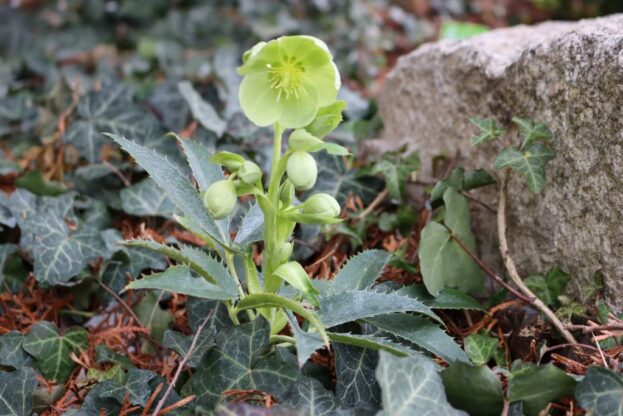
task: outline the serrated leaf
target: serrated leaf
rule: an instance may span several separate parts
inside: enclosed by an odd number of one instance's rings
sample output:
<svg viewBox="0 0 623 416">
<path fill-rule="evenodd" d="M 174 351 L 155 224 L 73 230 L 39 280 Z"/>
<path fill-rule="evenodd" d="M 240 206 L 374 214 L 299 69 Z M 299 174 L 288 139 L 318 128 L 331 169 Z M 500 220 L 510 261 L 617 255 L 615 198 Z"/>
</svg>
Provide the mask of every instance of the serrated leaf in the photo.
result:
<svg viewBox="0 0 623 416">
<path fill-rule="evenodd" d="M 547 163 L 555 157 L 554 151 L 538 143 L 527 147 L 522 151 L 516 149 L 511 147 L 503 150 L 497 157 L 494 165 L 496 169 L 510 168 L 522 175 L 526 182 L 529 189 L 536 193 L 540 192 L 543 188 L 545 184 L 545 167 Z"/>
<path fill-rule="evenodd" d="M 448 416 L 468 416 L 463 412 L 455 409 L 448 403 L 442 382 L 433 361 L 423 356 L 396 357 L 386 352 L 381 352 L 376 374 L 377 379 L 381 388 L 383 410 L 376 415 L 381 416 L 443 415 Z"/>
<path fill-rule="evenodd" d="M 498 346 L 498 340 L 487 333 L 476 333 L 464 338 L 464 346 L 466 354 L 468 355 L 472 363 L 478 366 L 485 365 L 493 358 Z"/>
<path fill-rule="evenodd" d="M 87 347 L 87 331 L 79 327 L 72 328 L 61 335 L 56 327 L 53 323 L 46 321 L 41 321 L 32 326 L 25 337 L 22 345 L 23 349 L 35 358 L 39 369 L 47 380 L 54 380 L 60 383 L 64 383 L 71 373 L 76 364 L 70 358 L 70 353 L 76 353 L 81 349 Z"/>
<path fill-rule="evenodd" d="M 212 410 L 220 403 L 224 401 L 223 392 L 234 389 L 251 390 L 257 390 L 275 395 L 279 399 L 286 393 L 289 388 L 299 377 L 296 365 L 281 360 L 274 355 L 263 358 L 260 357 L 269 347 L 270 326 L 266 320 L 260 316 L 250 323 L 242 324 L 236 327 L 223 329 L 217 336 L 216 347 L 209 351 L 203 362 L 189 381 L 192 391 L 197 397 L 193 404 L 203 406 L 208 410 Z"/>
<path fill-rule="evenodd" d="M 129 91 L 121 82 L 108 86 L 97 92 L 90 92 L 81 98 L 76 109 L 77 119 L 70 126 L 63 138 L 64 142 L 73 144 L 81 155 L 92 163 L 99 161 L 102 155 L 102 148 L 109 140 L 101 133 L 108 132 L 123 136 L 130 136 L 143 141 L 162 132 L 158 122 L 153 116 L 134 105 L 130 99 Z"/>
<path fill-rule="evenodd" d="M 197 91 L 193 87 L 191 83 L 187 81 L 178 82 L 178 89 L 186 101 L 190 108 L 193 117 L 206 129 L 215 133 L 220 136 L 224 133 L 227 127 L 227 123 L 220 118 L 212 106 L 208 102 L 204 101 Z"/>
<path fill-rule="evenodd" d="M 617 374 L 610 370 L 602 367 L 591 366 L 589 367 L 583 380 L 577 386 L 575 390 L 575 396 L 579 405 L 590 413 L 596 416 L 623 416 L 623 379 L 620 374 Z"/>
<path fill-rule="evenodd" d="M 378 362 L 378 353 L 372 350 L 334 342 L 333 347 L 335 355 L 336 389 L 336 395 L 339 401 L 346 407 L 368 407 L 377 408 L 380 401 L 380 390 L 374 376 L 376 367 Z"/>
<path fill-rule="evenodd" d="M 286 311 L 289 323 L 296 341 L 296 351 L 299 368 L 302 368 L 314 352 L 324 346 L 324 342 L 320 334 L 307 332 L 302 330 L 292 312 Z"/>
<path fill-rule="evenodd" d="M 175 211 L 175 206 L 171 200 L 152 179 L 149 177 L 127 188 L 121 189 L 120 196 L 123 211 L 130 215 L 141 216 L 159 216 L 167 218 L 171 217 Z"/>
<path fill-rule="evenodd" d="M 440 357 L 449 362 L 469 362 L 467 356 L 455 341 L 442 329 L 436 324 L 425 318 L 409 314 L 394 314 L 390 315 L 383 315 L 371 318 L 366 318 L 364 321 L 370 324 L 381 330 L 386 331 L 400 338 L 413 343 L 418 346 Z"/>
<path fill-rule="evenodd" d="M 167 194 L 179 209 L 208 235 L 216 241 L 226 246 L 228 238 L 209 215 L 204 207 L 197 191 L 186 176 L 179 171 L 176 166 L 155 152 L 146 148 L 119 135 L 112 134 L 108 135 L 123 147 L 150 175 L 155 181 Z"/>
<path fill-rule="evenodd" d="M 375 335 L 366 335 L 347 333 L 342 333 L 328 332 L 328 335 L 331 341 L 335 343 L 339 343 L 377 351 L 383 350 L 398 356 L 407 356 L 411 354 L 417 354 L 418 352 L 406 346 L 392 340 Z"/>
<path fill-rule="evenodd" d="M 245 245 L 262 240 L 264 231 L 264 216 L 263 212 L 258 204 L 253 204 L 246 213 L 243 218 L 234 242 L 240 245 Z"/>
<path fill-rule="evenodd" d="M 467 411 L 472 416 L 499 416 L 502 411 L 504 400 L 501 382 L 492 370 L 485 366 L 476 367 L 463 363 L 452 363 L 449 367 L 444 370 L 440 374 L 444 384 L 448 400 L 451 405 L 459 409 Z"/>
<path fill-rule="evenodd" d="M 429 308 L 417 300 L 410 297 L 389 293 L 384 293 L 369 291 L 346 291 L 341 293 L 330 294 L 322 297 L 320 301 L 321 305 L 318 314 L 322 322 L 329 328 L 341 324 L 354 321 L 365 318 L 397 312 L 405 312 L 410 311 L 419 313 L 441 322 L 438 316 Z"/>
<path fill-rule="evenodd" d="M 391 258 L 391 254 L 385 251 L 379 250 L 366 250 L 349 259 L 348 263 L 337 273 L 332 282 L 331 286 L 331 290 L 337 292 L 349 290 L 364 290 L 370 288 L 380 276 L 383 270 Z"/>
<path fill-rule="evenodd" d="M 200 191 L 203 192 L 212 184 L 220 180 L 224 179 L 224 175 L 220 166 L 210 161 L 210 158 L 214 155 L 214 151 L 208 148 L 200 142 L 196 140 L 178 138 L 178 142 L 182 145 L 185 154 L 192 171 L 193 175 L 197 182 Z"/>
<path fill-rule="evenodd" d="M 433 296 L 437 296 L 442 289 L 450 287 L 460 289 L 466 292 L 482 290 L 484 283 L 484 275 L 480 268 L 453 238 L 451 232 L 458 237 L 471 251 L 475 252 L 476 242 L 470 228 L 470 217 L 468 200 L 453 188 L 448 188 L 444 193 L 443 197 L 446 209 L 445 214 L 445 226 L 433 221 L 429 222 L 422 231 L 420 241 L 419 254 L 421 270 L 426 288 Z"/>
<path fill-rule="evenodd" d="M 468 309 L 486 311 L 475 298 L 457 289 L 449 288 L 444 289 L 435 297 L 431 296 L 426 289 L 424 285 L 420 284 L 412 284 L 414 285 L 404 286 L 397 290 L 396 293 L 413 297 L 419 300 L 427 306 L 433 309 Z"/>
<path fill-rule="evenodd" d="M 494 119 L 486 118 L 482 118 L 472 117 L 468 120 L 480 129 L 481 133 L 471 138 L 471 145 L 476 146 L 488 142 L 495 140 L 506 132 L 506 130 L 502 128 L 498 127 L 496 122 Z"/>
<path fill-rule="evenodd" d="M 33 367 L 35 363 L 33 357 L 26 353 L 26 352 L 22 347 L 24 338 L 23 334 L 17 331 L 11 331 L 0 336 L 0 366 L 11 367 L 15 369 L 19 369 L 23 367 Z"/>
<path fill-rule="evenodd" d="M 38 384 L 35 373 L 31 368 L 23 368 L 12 372 L 0 372 L 0 414 L 4 416 L 30 416 L 32 413 L 33 402 L 32 398 L 36 387 Z"/>
<path fill-rule="evenodd" d="M 144 276 L 140 279 L 130 282 L 125 289 L 148 289 L 163 290 L 207 299 L 224 300 L 232 300 L 237 298 L 237 294 L 228 293 L 224 289 L 209 282 L 202 277 L 193 277 L 191 270 L 188 266 L 177 265 L 179 266 L 172 266 L 163 272 Z"/>
<path fill-rule="evenodd" d="M 196 343 L 195 348 L 188 361 L 188 366 L 194 368 L 198 366 L 201 360 L 205 355 L 209 349 L 215 345 L 214 341 L 216 336 L 216 329 L 212 327 L 203 330 L 199 336 Z M 163 342 L 163 346 L 171 349 L 178 353 L 183 358 L 188 352 L 191 346 L 194 335 L 185 335 L 175 331 L 168 330 L 164 333 Z"/>
<path fill-rule="evenodd" d="M 535 142 L 545 140 L 550 140 L 552 137 L 551 131 L 542 123 L 537 123 L 532 120 L 518 117 L 513 117 L 512 120 L 514 124 L 518 127 L 520 133 L 523 138 L 523 142 L 520 148 L 525 148 Z"/>
<path fill-rule="evenodd" d="M 537 416 L 541 410 L 545 408 L 549 402 L 555 401 L 564 397 L 573 396 L 577 382 L 563 371 L 551 364 L 543 366 L 539 366 L 529 363 L 521 363 L 520 367 L 514 364 L 508 384 L 508 397 L 511 402 L 523 401 L 524 412 L 526 416 Z"/>
</svg>

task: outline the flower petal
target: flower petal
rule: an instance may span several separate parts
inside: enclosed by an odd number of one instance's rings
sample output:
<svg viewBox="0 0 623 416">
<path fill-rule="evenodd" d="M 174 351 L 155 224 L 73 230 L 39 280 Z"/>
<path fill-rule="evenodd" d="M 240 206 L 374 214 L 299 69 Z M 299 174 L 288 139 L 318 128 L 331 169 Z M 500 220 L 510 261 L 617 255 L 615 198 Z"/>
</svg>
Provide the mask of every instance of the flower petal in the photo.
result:
<svg viewBox="0 0 623 416">
<path fill-rule="evenodd" d="M 308 125 L 314 119 L 319 107 L 317 96 L 317 89 L 313 85 L 306 84 L 303 87 L 297 97 L 292 95 L 284 100 L 282 96 L 283 112 L 279 118 L 279 123 L 286 128 L 299 128 Z"/>
<path fill-rule="evenodd" d="M 263 41 L 259 43 L 245 53 L 243 57 L 243 65 L 238 68 L 237 70 L 240 75 L 248 75 L 254 73 L 268 71 L 270 67 L 279 63 L 280 59 L 280 55 L 279 44 L 275 39 L 267 43 Z"/>
<path fill-rule="evenodd" d="M 318 68 L 306 72 L 305 75 L 306 81 L 311 83 L 317 92 L 318 102 L 319 106 L 325 106 L 331 104 L 336 100 L 340 84 L 339 74 L 335 66 L 332 62 L 328 62 L 328 63 Z"/>
<path fill-rule="evenodd" d="M 321 66 L 332 60 L 332 56 L 325 44 L 318 40 L 310 36 L 289 36 L 279 38 L 279 43 L 283 56 L 294 57 L 303 64 L 306 69 Z"/>
<path fill-rule="evenodd" d="M 270 125 L 277 121 L 282 113 L 284 108 L 284 100 L 277 100 L 277 91 L 270 87 L 269 72 L 261 72 L 255 73 L 245 76 L 240 86 L 239 95 L 240 103 L 243 110 L 247 117 L 255 124 L 262 127 Z"/>
</svg>

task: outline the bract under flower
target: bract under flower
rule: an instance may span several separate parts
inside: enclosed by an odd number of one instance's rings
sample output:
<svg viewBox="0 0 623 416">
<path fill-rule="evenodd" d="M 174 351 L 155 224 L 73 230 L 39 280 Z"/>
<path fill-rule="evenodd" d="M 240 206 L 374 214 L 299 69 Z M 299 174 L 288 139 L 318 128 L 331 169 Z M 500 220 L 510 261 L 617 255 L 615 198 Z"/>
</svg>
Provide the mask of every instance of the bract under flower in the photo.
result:
<svg viewBox="0 0 623 416">
<path fill-rule="evenodd" d="M 239 97 L 242 108 L 249 119 L 258 126 L 267 126 L 277 122 L 287 128 L 300 128 L 311 123 L 320 107 L 327 106 L 335 101 L 340 87 L 340 77 L 329 50 L 323 42 L 310 36 L 286 36 L 264 43 L 259 43 L 244 55 L 244 64 L 237 70 L 244 78 L 240 87 Z"/>
</svg>

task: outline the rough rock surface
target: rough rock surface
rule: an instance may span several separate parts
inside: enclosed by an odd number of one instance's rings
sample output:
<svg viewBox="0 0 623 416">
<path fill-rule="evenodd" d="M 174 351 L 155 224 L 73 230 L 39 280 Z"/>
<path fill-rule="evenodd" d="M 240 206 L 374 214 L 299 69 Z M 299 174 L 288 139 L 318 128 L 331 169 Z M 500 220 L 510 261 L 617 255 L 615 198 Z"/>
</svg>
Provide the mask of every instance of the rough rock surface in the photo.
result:
<svg viewBox="0 0 623 416">
<path fill-rule="evenodd" d="M 468 168 L 487 167 L 493 173 L 493 161 L 499 150 L 495 145 L 484 145 L 482 149 L 472 149 L 468 138 L 477 131 L 466 119 L 470 116 L 492 116 L 505 126 L 513 115 L 530 117 L 549 126 L 554 136 L 552 143 L 557 152 L 557 158 L 549 164 L 546 189 L 539 195 L 531 194 L 520 180 L 513 179 L 510 188 L 509 236 L 512 254 L 523 274 L 546 270 L 555 264 L 573 275 L 572 288 L 581 295 L 599 273 L 603 276 L 603 294 L 611 305 L 623 309 L 623 14 L 608 17 L 577 22 L 550 22 L 531 27 L 523 26 L 497 30 L 467 40 L 427 44 L 402 58 L 386 80 L 379 102 L 385 125 L 383 147 L 394 147 L 405 142 L 419 151 L 423 163 L 422 178 L 431 178 L 431 158 L 438 154 L 459 155 L 457 165 Z M 480 252 L 486 260 L 495 261 L 498 254 L 494 216 L 475 206 L 474 226 L 480 241 Z M 491 204 L 495 204 L 495 192 L 491 189 L 480 194 Z"/>
</svg>

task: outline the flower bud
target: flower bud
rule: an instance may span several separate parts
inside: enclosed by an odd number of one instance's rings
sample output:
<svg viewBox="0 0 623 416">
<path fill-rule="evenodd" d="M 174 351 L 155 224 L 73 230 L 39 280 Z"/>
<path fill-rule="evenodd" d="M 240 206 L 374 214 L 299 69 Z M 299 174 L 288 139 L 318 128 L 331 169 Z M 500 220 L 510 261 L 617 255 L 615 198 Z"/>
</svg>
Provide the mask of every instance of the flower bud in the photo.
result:
<svg viewBox="0 0 623 416">
<path fill-rule="evenodd" d="M 287 262 L 292 254 L 293 250 L 293 244 L 290 242 L 284 242 L 278 249 L 275 256 L 279 257 L 279 263 L 283 263 Z"/>
<path fill-rule="evenodd" d="M 315 184 L 317 176 L 317 166 L 314 158 L 309 153 L 296 151 L 290 157 L 287 163 L 287 171 L 288 179 L 290 180 L 297 190 L 301 190 L 303 191 L 311 189 Z"/>
<path fill-rule="evenodd" d="M 290 180 L 286 179 L 283 184 L 281 189 L 279 198 L 282 203 L 284 207 L 290 206 L 294 198 L 295 194 L 295 190 L 294 186 Z"/>
<path fill-rule="evenodd" d="M 252 185 L 256 183 L 262 176 L 262 172 L 258 165 L 252 162 L 248 161 L 244 161 L 240 166 L 237 172 L 238 176 L 241 180 L 247 184 Z"/>
<path fill-rule="evenodd" d="M 227 180 L 222 180 L 214 183 L 205 191 L 203 198 L 204 205 L 214 219 L 221 219 L 230 215 L 233 211 L 236 205 L 237 199 L 236 189 L 233 183 Z"/>
<path fill-rule="evenodd" d="M 333 196 L 325 193 L 317 193 L 307 199 L 302 206 L 304 214 L 331 217 L 338 217 L 341 211 L 340 205 Z"/>
</svg>

